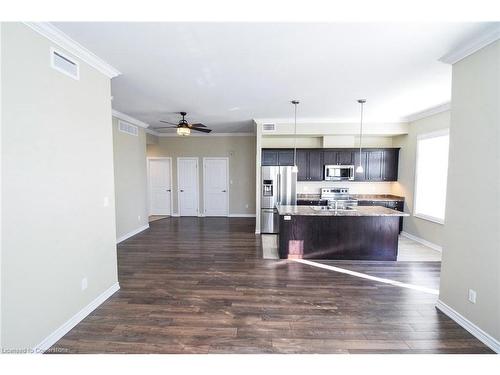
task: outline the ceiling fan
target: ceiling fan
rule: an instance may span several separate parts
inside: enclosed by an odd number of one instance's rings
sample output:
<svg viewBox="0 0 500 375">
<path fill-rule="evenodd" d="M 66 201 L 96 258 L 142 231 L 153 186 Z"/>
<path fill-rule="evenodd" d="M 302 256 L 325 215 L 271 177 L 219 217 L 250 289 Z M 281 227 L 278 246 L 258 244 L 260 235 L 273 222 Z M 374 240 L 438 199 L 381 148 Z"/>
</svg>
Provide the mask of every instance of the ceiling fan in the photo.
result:
<svg viewBox="0 0 500 375">
<path fill-rule="evenodd" d="M 160 122 L 175 126 L 163 127 L 158 127 L 154 129 L 172 129 L 177 128 L 177 135 L 185 136 L 190 135 L 192 129 L 194 130 L 206 133 L 209 133 L 213 130 L 206 128 L 206 126 L 200 123 L 190 124 L 185 120 L 186 112 L 178 112 L 182 117 L 178 124 L 173 123 L 166 121 L 160 120 Z"/>
</svg>

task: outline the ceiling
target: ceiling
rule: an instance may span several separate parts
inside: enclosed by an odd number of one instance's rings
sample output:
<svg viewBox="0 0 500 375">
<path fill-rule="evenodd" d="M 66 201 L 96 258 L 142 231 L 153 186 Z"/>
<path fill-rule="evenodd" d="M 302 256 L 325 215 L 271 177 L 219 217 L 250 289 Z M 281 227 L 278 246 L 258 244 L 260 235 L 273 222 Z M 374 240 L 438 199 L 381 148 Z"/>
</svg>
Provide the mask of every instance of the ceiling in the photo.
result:
<svg viewBox="0 0 500 375">
<path fill-rule="evenodd" d="M 202 122 L 218 132 L 253 132 L 253 119 L 291 119 L 294 114 L 290 99 L 299 99 L 298 116 L 301 121 L 357 122 L 359 117 L 358 98 L 367 98 L 365 114 L 367 122 L 398 122 L 413 114 L 449 101 L 451 93 L 451 66 L 438 61 L 440 57 L 491 28 L 490 23 L 196 23 L 112 23 L 78 22 L 52 24 L 123 73 L 112 80 L 113 108 L 149 124 L 153 128 L 161 126 L 160 119 L 177 122 L 179 118 L 174 112 L 187 111 L 189 122 Z"/>
</svg>

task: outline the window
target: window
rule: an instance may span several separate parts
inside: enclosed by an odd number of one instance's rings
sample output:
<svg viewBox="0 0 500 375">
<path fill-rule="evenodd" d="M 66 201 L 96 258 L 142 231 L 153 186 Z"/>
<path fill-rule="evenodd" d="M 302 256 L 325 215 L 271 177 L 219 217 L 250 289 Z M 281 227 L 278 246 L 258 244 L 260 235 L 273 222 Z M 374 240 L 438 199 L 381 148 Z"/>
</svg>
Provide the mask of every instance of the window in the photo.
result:
<svg viewBox="0 0 500 375">
<path fill-rule="evenodd" d="M 439 223 L 444 224 L 445 213 L 449 144 L 449 130 L 445 130 L 427 134 L 423 134 L 417 137 L 416 164 L 414 216 Z"/>
</svg>

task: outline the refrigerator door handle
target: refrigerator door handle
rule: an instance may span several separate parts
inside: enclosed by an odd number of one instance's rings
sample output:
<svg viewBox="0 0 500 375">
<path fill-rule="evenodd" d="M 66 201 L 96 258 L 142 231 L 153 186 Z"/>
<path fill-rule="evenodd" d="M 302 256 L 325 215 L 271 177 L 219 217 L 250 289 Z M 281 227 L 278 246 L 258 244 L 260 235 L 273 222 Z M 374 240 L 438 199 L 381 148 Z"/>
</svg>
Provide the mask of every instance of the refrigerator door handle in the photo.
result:
<svg viewBox="0 0 500 375">
<path fill-rule="evenodd" d="M 278 202 L 281 206 L 282 201 L 281 203 L 281 187 L 282 189 L 281 182 L 281 173 L 279 173 L 278 176 Z"/>
</svg>

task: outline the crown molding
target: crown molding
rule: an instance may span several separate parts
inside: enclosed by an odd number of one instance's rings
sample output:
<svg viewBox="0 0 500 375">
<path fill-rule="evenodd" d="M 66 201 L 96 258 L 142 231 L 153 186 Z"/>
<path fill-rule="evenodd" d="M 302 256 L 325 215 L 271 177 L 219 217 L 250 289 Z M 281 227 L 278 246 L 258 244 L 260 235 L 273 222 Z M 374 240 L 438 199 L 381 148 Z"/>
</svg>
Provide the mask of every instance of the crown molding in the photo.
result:
<svg viewBox="0 0 500 375">
<path fill-rule="evenodd" d="M 200 134 L 192 132 L 188 137 L 236 137 L 255 136 L 255 133 L 249 132 L 244 132 L 224 133 L 209 133 L 211 134 L 200 133 Z M 162 133 L 155 131 L 151 128 L 150 128 L 146 130 L 147 133 L 160 137 L 178 137 L 180 136 L 175 133 Z"/>
<path fill-rule="evenodd" d="M 146 123 L 136 119 L 128 115 L 113 109 L 112 112 L 113 117 L 115 117 L 119 119 L 130 123 L 131 124 L 136 125 L 143 128 L 148 128 L 150 125 Z"/>
<path fill-rule="evenodd" d="M 434 107 L 432 107 L 423 111 L 410 115 L 406 118 L 406 122 L 412 122 L 432 116 L 443 112 L 449 111 L 451 108 L 451 104 L 452 103 L 448 102 Z"/>
<path fill-rule="evenodd" d="M 297 125 L 308 125 L 312 124 L 329 126 L 330 125 L 343 125 L 348 124 L 359 125 L 359 119 L 350 118 L 352 119 L 328 118 L 302 118 L 297 120 Z M 254 124 L 258 126 L 263 124 L 288 125 L 294 125 L 294 118 L 258 118 L 254 120 Z M 388 118 L 386 119 L 380 118 L 376 119 L 372 119 L 363 122 L 363 125 L 393 124 L 399 124 L 407 122 L 402 118 Z"/>
<path fill-rule="evenodd" d="M 474 53 L 488 45 L 500 39 L 500 23 L 497 22 L 493 27 L 479 37 L 468 41 L 462 44 L 453 50 L 449 52 L 440 58 L 439 61 L 449 64 L 454 64 L 468 56 Z"/>
<path fill-rule="evenodd" d="M 48 22 L 25 22 L 24 24 L 33 30 L 51 41 L 68 52 L 96 69 L 108 77 L 113 78 L 121 74 L 121 72 L 78 43 L 60 30 Z"/>
</svg>

